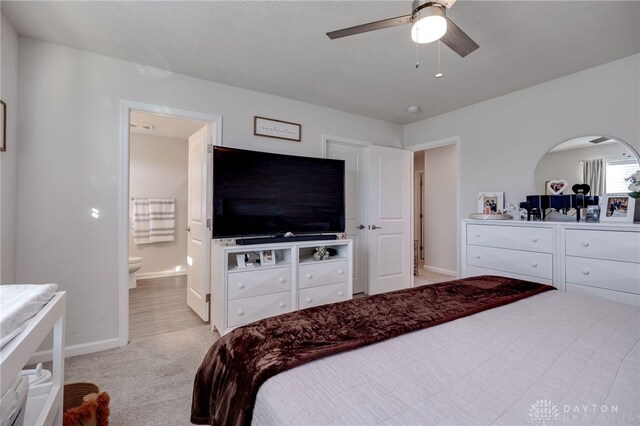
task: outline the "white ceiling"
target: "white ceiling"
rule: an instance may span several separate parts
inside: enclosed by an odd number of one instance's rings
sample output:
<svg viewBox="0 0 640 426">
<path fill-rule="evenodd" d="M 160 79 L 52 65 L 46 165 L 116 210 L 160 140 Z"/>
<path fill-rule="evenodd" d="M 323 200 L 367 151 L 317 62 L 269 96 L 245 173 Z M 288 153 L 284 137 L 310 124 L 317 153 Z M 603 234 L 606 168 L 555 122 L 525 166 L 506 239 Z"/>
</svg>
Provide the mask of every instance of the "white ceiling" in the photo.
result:
<svg viewBox="0 0 640 426">
<path fill-rule="evenodd" d="M 21 35 L 98 53 L 191 76 L 281 96 L 400 124 L 414 122 L 640 52 L 640 1 L 484 1 L 458 0 L 447 15 L 481 46 L 478 50 L 463 59 L 442 45 L 442 79 L 435 79 L 436 43 L 420 46 L 420 68 L 415 68 L 416 46 L 410 39 L 410 26 L 396 27 L 331 41 L 324 35 L 328 31 L 410 13 L 411 1 L 258 1 L 213 2 L 161 1 L 104 2 L 90 1 L 65 2 L 27 2 L 2 0 L 1 9 Z M 409 105 L 419 105 L 422 110 L 416 114 L 406 112 Z"/>
<path fill-rule="evenodd" d="M 201 129 L 206 123 L 198 121 L 156 114 L 145 113 L 132 111 L 130 115 L 130 123 L 153 126 L 153 130 L 147 130 L 131 127 L 130 130 L 133 133 L 145 134 L 186 140 L 197 131 Z"/>
</svg>

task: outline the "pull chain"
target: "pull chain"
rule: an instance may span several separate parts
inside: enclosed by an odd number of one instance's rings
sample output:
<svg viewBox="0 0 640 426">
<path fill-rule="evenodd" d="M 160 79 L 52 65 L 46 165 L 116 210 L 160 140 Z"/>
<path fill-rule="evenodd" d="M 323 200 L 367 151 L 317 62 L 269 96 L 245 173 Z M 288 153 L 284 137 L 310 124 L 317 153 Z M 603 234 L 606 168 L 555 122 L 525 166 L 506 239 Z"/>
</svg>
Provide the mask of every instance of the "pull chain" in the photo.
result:
<svg viewBox="0 0 640 426">
<path fill-rule="evenodd" d="M 416 42 L 416 64 L 415 68 L 418 69 L 419 67 L 419 43 Z M 416 34 L 418 31 L 418 29 L 416 27 Z M 415 35 L 417 36 L 417 34 Z"/>
<path fill-rule="evenodd" d="M 441 62 L 440 57 L 440 50 L 441 44 L 440 40 L 438 40 L 437 53 L 437 69 L 436 78 L 440 78 L 444 76 L 443 75 L 440 69 Z"/>
</svg>

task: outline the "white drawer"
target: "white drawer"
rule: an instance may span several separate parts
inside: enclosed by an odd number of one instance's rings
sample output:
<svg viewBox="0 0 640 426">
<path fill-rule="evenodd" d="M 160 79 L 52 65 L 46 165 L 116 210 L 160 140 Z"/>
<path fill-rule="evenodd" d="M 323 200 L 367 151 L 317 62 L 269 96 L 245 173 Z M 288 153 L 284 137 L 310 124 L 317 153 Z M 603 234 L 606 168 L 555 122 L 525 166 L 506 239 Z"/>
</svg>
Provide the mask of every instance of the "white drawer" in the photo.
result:
<svg viewBox="0 0 640 426">
<path fill-rule="evenodd" d="M 287 291 L 291 289 L 291 267 L 284 267 L 282 268 L 270 268 L 233 272 L 228 275 L 228 299 L 231 300 Z"/>
<path fill-rule="evenodd" d="M 348 261 L 342 261 L 332 262 L 330 261 L 318 261 L 318 262 L 306 264 L 301 264 L 299 268 L 299 288 L 306 288 L 331 284 L 347 281 L 348 277 Z"/>
<path fill-rule="evenodd" d="M 291 291 L 285 292 L 229 301 L 228 306 L 227 319 L 228 327 L 233 327 L 246 324 L 261 319 L 277 315 L 291 311 Z"/>
<path fill-rule="evenodd" d="M 555 286 L 552 279 L 547 279 L 538 277 L 534 277 L 505 271 L 498 271 L 490 269 L 481 268 L 467 265 L 465 273 L 466 272 L 462 278 L 485 275 L 494 275 L 513 278 L 535 282 L 548 285 Z"/>
<path fill-rule="evenodd" d="M 595 296 L 618 302 L 637 306 L 640 305 L 640 295 L 633 294 L 605 289 L 576 284 L 566 283 L 566 289 L 567 293 L 581 293 Z"/>
<path fill-rule="evenodd" d="M 619 262 L 566 256 L 566 281 L 572 283 L 579 284 L 636 294 L 640 294 L 640 263 Z"/>
<path fill-rule="evenodd" d="M 467 243 L 473 245 L 520 250 L 524 250 L 548 253 L 553 253 L 553 230 L 549 228 L 544 228 L 520 226 L 503 226 L 481 225 L 469 224 L 467 227 Z"/>
<path fill-rule="evenodd" d="M 552 279 L 553 265 L 553 256 L 550 254 L 488 247 L 474 246 L 467 246 L 467 264 L 473 266 L 501 271 L 511 272 L 524 275 L 549 279 Z"/>
<path fill-rule="evenodd" d="M 299 309 L 301 309 L 332 303 L 339 302 L 351 299 L 351 296 L 348 292 L 348 282 L 328 285 L 304 289 L 300 290 L 299 295 Z"/>
<path fill-rule="evenodd" d="M 603 231 L 593 230 L 566 230 L 566 254 L 572 256 L 595 258 L 640 263 L 640 232 Z"/>
</svg>

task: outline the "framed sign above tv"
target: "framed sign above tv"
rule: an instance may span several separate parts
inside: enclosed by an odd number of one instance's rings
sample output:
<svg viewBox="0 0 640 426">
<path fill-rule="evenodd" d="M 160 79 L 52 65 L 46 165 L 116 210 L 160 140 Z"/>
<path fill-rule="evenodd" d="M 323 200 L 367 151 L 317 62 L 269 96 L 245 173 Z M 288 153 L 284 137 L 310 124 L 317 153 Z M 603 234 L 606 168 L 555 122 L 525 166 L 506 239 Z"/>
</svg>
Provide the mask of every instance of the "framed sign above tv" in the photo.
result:
<svg viewBox="0 0 640 426">
<path fill-rule="evenodd" d="M 257 116 L 254 116 L 254 135 L 259 136 L 281 139 L 301 142 L 301 125 L 294 123 Z"/>
</svg>

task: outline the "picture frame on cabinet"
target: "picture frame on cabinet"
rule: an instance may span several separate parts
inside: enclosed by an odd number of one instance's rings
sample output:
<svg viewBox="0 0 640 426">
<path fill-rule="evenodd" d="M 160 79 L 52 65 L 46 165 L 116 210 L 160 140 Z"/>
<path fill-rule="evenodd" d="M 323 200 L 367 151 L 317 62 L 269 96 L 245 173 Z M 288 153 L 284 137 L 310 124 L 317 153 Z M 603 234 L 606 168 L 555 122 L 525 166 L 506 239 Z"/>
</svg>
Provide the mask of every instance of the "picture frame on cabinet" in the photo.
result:
<svg viewBox="0 0 640 426">
<path fill-rule="evenodd" d="M 478 213 L 487 214 L 491 214 L 502 213 L 505 207 L 504 200 L 504 192 L 479 192 L 478 195 Z"/>
<path fill-rule="evenodd" d="M 275 251 L 273 250 L 262 250 L 260 253 L 260 262 L 262 266 L 267 265 L 275 265 L 276 263 L 276 258 Z"/>
<path fill-rule="evenodd" d="M 634 218 L 634 213 L 636 206 L 636 200 L 627 193 L 608 193 L 603 195 L 602 200 L 602 204 L 600 218 L 601 222 L 627 222 L 632 223 Z"/>
</svg>

